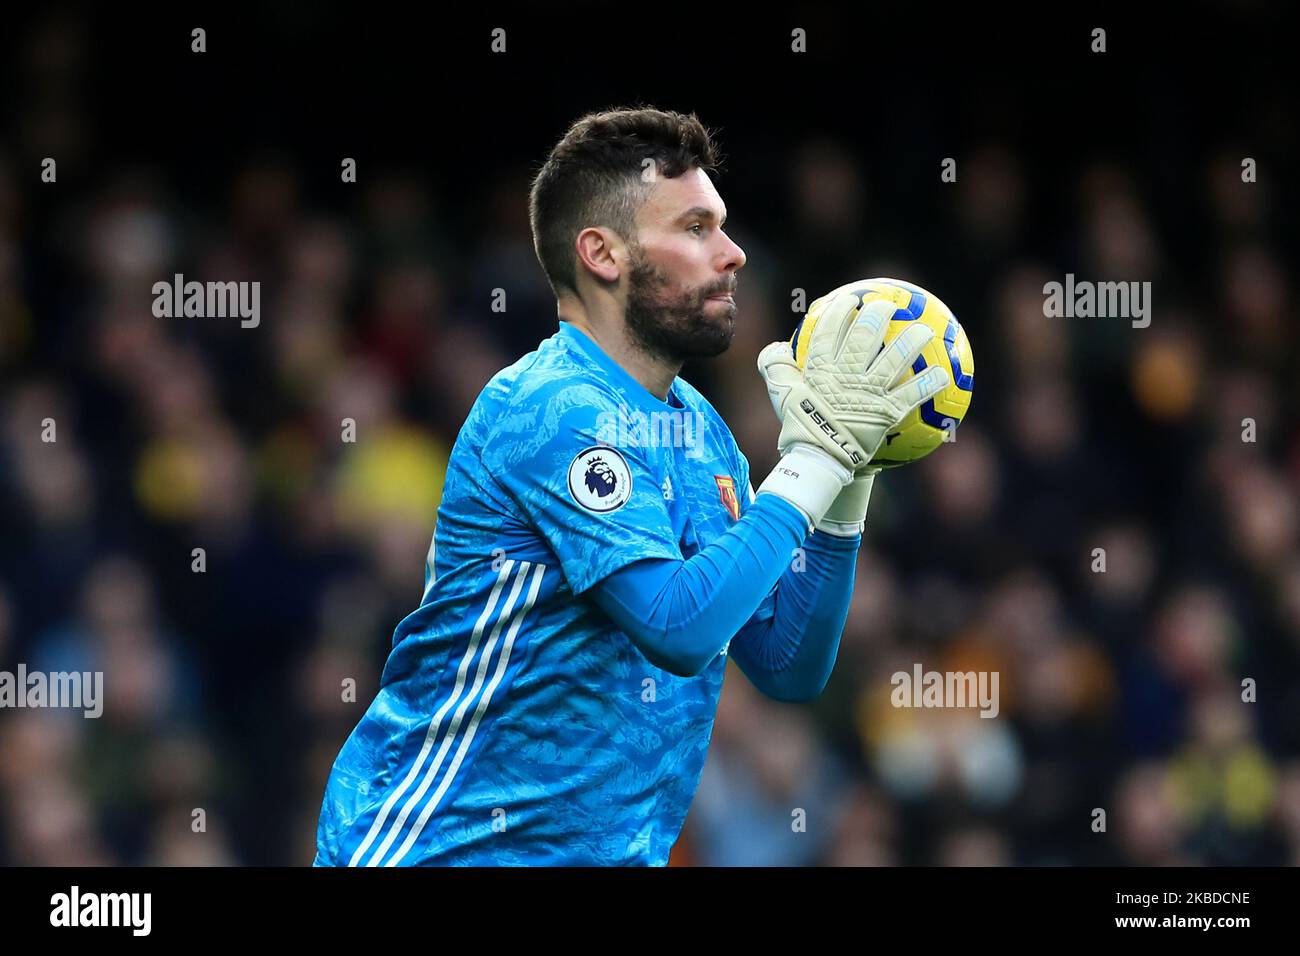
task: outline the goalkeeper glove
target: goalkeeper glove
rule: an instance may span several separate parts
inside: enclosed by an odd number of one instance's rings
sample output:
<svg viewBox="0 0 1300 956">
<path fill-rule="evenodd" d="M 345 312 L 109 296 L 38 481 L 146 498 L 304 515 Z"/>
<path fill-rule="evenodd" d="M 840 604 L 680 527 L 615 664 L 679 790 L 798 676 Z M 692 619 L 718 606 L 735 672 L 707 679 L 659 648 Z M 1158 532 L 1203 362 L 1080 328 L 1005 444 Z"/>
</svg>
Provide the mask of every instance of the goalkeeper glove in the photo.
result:
<svg viewBox="0 0 1300 956">
<path fill-rule="evenodd" d="M 869 465 L 854 475 L 850 483 L 842 488 L 821 519 L 815 523 L 816 529 L 827 533 L 849 537 L 862 533 L 875 476 L 882 469 Z M 778 341 L 769 344 L 760 354 L 758 361 L 759 370 L 765 381 L 773 408 L 779 421 L 783 420 L 783 407 L 786 396 L 793 386 L 802 379 L 803 373 L 794 360 L 790 343 L 786 341 Z M 778 446 L 779 451 L 783 456 L 788 449 Z"/>
<path fill-rule="evenodd" d="M 818 321 L 811 338 L 803 372 L 796 365 L 788 342 L 773 342 L 761 352 L 757 364 L 783 428 L 777 443 L 784 464 L 791 455 L 791 464 L 835 474 L 843 488 L 820 514 L 810 514 L 814 525 L 825 532 L 850 536 L 862 530 L 877 467 L 868 464 L 889 430 L 916 406 L 937 394 L 950 382 L 946 368 L 934 366 L 894 388 L 890 387 L 915 360 L 934 332 L 920 323 L 908 327 L 885 349 L 881 343 L 895 307 L 884 299 L 870 302 L 858 310 L 859 297 L 849 292 L 833 301 Z M 779 466 L 760 489 L 781 493 L 785 490 Z"/>
</svg>

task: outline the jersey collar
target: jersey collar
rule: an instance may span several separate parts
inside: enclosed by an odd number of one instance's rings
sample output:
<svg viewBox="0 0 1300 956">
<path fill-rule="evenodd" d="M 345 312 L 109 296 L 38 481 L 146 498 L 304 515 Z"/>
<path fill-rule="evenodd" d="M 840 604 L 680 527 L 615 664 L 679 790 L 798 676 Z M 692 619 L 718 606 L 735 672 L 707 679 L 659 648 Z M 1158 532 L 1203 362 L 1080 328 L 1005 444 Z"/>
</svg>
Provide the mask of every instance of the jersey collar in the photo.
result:
<svg viewBox="0 0 1300 956">
<path fill-rule="evenodd" d="M 668 401 L 661 400 L 647 389 L 601 349 L 598 344 L 570 322 L 561 320 L 558 334 L 561 340 L 577 351 L 582 353 L 588 360 L 607 374 L 630 402 L 650 410 L 677 409 L 685 407 L 677 388 L 678 379 L 674 378 L 669 390 Z"/>
</svg>

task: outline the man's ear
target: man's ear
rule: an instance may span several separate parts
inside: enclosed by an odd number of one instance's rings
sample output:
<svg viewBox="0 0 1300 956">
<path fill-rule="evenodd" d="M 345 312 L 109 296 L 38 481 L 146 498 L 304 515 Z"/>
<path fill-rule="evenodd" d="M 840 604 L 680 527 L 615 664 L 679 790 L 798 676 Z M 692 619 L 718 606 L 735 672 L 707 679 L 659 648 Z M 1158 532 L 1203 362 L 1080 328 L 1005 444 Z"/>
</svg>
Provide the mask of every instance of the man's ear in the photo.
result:
<svg viewBox="0 0 1300 956">
<path fill-rule="evenodd" d="M 588 227 L 580 231 L 576 239 L 575 247 L 579 268 L 584 269 L 595 278 L 610 284 L 617 283 L 628 257 L 626 244 L 618 234 L 606 227 Z"/>
</svg>

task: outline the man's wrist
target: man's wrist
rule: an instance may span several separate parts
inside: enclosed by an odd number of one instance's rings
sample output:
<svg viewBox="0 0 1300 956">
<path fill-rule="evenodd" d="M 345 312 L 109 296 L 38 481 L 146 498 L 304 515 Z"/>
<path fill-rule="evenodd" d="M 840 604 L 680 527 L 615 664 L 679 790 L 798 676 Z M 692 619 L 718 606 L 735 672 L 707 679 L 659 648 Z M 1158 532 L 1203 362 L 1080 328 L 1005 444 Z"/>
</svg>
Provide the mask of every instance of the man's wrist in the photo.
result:
<svg viewBox="0 0 1300 956">
<path fill-rule="evenodd" d="M 775 493 L 801 510 L 808 518 L 810 530 L 818 525 L 846 486 L 853 482 L 853 473 L 823 449 L 810 443 L 795 442 L 786 449 L 777 465 L 760 486 L 757 493 Z"/>
<path fill-rule="evenodd" d="M 857 474 L 851 483 L 842 490 L 820 521 L 816 523 L 816 530 L 841 537 L 852 537 L 863 533 L 865 526 L 865 519 L 875 478 L 880 468 L 870 468 Z"/>
</svg>

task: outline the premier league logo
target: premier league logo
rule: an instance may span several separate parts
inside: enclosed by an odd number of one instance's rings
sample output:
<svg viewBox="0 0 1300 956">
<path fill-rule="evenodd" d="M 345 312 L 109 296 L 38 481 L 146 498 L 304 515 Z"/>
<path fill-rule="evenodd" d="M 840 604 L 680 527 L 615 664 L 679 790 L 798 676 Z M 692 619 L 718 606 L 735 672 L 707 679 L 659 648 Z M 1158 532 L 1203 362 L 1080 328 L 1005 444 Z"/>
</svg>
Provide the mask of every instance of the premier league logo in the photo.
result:
<svg viewBox="0 0 1300 956">
<path fill-rule="evenodd" d="M 617 478 L 607 462 L 601 457 L 595 457 L 588 465 L 585 476 L 585 484 L 588 490 L 594 493 L 601 498 L 606 498 L 615 491 L 617 484 Z"/>
<path fill-rule="evenodd" d="M 587 510 L 598 513 L 609 513 L 623 506 L 630 499 L 632 484 L 632 475 L 624 457 L 614 448 L 607 446 L 592 446 L 579 453 L 570 464 L 568 471 L 568 487 L 573 500 Z"/>
</svg>

